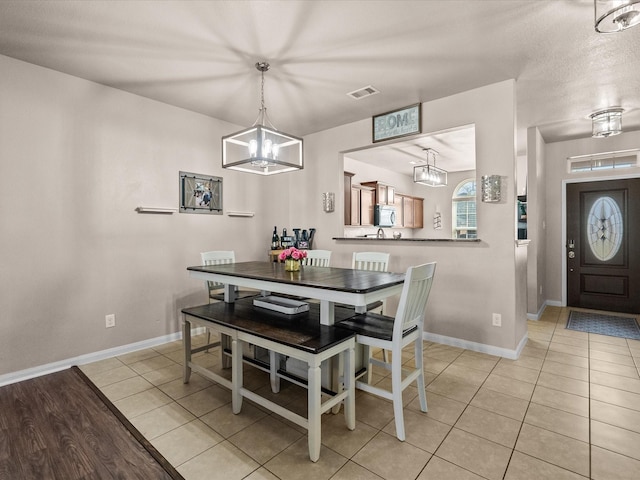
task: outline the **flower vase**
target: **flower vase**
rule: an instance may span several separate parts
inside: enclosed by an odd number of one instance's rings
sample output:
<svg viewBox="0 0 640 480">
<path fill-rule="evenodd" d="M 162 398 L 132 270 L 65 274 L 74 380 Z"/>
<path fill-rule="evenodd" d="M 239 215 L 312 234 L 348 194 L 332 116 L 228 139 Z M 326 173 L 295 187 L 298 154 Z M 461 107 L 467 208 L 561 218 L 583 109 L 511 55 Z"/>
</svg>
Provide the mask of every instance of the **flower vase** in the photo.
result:
<svg viewBox="0 0 640 480">
<path fill-rule="evenodd" d="M 285 262 L 285 271 L 295 272 L 300 270 L 300 261 L 295 259 L 286 259 Z"/>
</svg>

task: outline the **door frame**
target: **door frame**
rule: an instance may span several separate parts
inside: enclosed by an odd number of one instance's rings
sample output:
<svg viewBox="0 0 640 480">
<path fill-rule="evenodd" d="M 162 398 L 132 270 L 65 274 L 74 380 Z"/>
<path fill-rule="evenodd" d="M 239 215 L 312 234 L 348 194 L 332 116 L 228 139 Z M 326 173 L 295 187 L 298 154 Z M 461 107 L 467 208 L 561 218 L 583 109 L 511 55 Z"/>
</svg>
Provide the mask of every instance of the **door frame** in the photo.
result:
<svg viewBox="0 0 640 480">
<path fill-rule="evenodd" d="M 562 210 L 561 217 L 561 226 L 562 276 L 562 297 L 561 302 L 563 307 L 567 307 L 567 261 L 566 248 L 567 240 L 566 235 L 567 221 L 566 217 L 567 213 L 566 202 L 566 185 L 572 183 L 584 183 L 593 182 L 614 180 L 633 179 L 640 178 L 640 174 L 634 173 L 623 175 L 618 174 L 606 176 L 588 177 L 586 176 L 578 178 L 562 179 L 561 206 Z"/>
</svg>

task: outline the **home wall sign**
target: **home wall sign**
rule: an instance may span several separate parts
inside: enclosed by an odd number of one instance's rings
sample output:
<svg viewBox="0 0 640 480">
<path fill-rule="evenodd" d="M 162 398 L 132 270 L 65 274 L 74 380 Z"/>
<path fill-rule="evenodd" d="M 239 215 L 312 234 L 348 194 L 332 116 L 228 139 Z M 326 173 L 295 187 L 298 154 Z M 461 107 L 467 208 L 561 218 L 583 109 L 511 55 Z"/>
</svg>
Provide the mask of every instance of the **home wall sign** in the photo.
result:
<svg viewBox="0 0 640 480">
<path fill-rule="evenodd" d="M 179 199 L 180 213 L 193 213 L 222 214 L 222 178 L 213 176 L 192 173 L 179 171 L 179 181 L 180 197 Z"/>
<path fill-rule="evenodd" d="M 422 116 L 421 111 L 421 104 L 419 103 L 407 107 L 378 115 L 372 117 L 373 125 L 373 143 L 391 139 L 421 133 Z"/>
</svg>

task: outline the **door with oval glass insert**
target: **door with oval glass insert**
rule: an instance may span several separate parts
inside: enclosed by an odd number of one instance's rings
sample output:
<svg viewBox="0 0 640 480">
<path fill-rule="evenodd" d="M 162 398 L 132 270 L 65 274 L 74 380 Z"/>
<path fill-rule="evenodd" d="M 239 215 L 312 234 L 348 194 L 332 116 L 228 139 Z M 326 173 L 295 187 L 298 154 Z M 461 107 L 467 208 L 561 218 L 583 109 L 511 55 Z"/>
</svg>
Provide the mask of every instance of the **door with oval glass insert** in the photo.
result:
<svg viewBox="0 0 640 480">
<path fill-rule="evenodd" d="M 637 240 L 640 230 L 640 179 L 615 180 L 567 184 L 566 191 L 567 233 L 567 304 L 571 306 L 619 312 L 640 313 L 640 245 Z"/>
</svg>

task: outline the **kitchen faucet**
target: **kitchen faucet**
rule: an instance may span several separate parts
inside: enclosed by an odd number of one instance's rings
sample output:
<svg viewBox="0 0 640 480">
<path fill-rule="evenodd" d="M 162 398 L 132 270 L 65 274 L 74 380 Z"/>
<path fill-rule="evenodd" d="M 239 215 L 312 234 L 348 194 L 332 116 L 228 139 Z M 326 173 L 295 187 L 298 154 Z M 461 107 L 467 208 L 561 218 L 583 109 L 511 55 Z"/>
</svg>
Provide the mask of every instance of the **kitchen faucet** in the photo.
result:
<svg viewBox="0 0 640 480">
<path fill-rule="evenodd" d="M 377 232 L 377 233 L 376 237 L 379 239 L 383 239 L 385 238 L 385 234 L 383 229 L 381 228 L 379 228 Z"/>
</svg>

